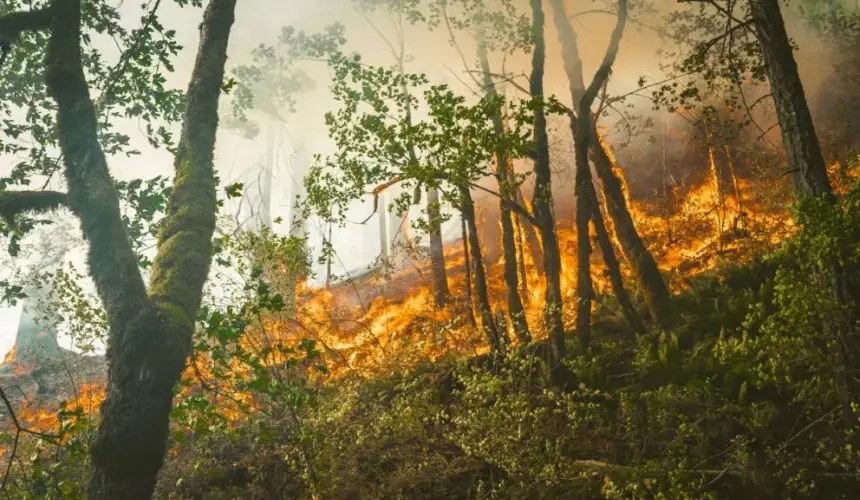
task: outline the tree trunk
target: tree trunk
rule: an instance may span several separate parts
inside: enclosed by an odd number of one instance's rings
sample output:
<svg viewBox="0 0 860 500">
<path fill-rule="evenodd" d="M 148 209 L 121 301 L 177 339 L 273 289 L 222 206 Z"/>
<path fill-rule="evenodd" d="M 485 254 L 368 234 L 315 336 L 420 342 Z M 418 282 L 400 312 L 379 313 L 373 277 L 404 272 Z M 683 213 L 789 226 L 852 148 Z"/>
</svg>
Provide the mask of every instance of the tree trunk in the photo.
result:
<svg viewBox="0 0 860 500">
<path fill-rule="evenodd" d="M 513 194 L 514 187 L 511 182 L 512 172 L 512 163 L 506 151 L 500 149 L 495 153 L 497 163 L 496 176 L 499 189 L 499 214 L 501 223 L 502 235 L 504 278 L 506 285 L 508 311 L 509 317 L 519 341 L 523 344 L 529 343 L 531 339 L 523 305 L 520 296 L 516 238 L 513 220 L 515 216 L 510 208 L 509 203 L 515 203 L 516 198 Z M 487 50 L 483 30 L 479 29 L 478 34 L 478 55 L 481 65 L 486 97 L 491 99 L 497 96 L 497 91 L 491 76 Z M 504 134 L 504 126 L 500 111 L 492 117 L 495 131 L 500 137 Z"/>
<path fill-rule="evenodd" d="M 522 218 L 516 214 L 512 214 L 512 220 L 514 231 L 519 292 L 523 304 L 528 304 L 530 301 L 528 282 L 528 277 L 526 265 L 525 242 L 525 237 Z"/>
<path fill-rule="evenodd" d="M 730 147 L 727 143 L 724 148 L 728 171 L 736 203 L 736 214 L 732 225 L 735 232 L 743 228 L 745 214 L 743 210 L 742 193 L 740 189 L 739 183 L 734 166 Z"/>
<path fill-rule="evenodd" d="M 628 323 L 635 332 L 641 334 L 645 333 L 645 326 L 636 310 L 624 285 L 619 261 L 616 256 L 614 248 L 606 228 L 603 217 L 597 202 L 597 197 L 591 177 L 591 173 L 589 168 L 589 194 L 592 216 L 592 220 L 603 257 L 614 293 L 624 316 Z"/>
<path fill-rule="evenodd" d="M 467 225 L 465 217 L 461 211 L 461 220 L 463 244 L 464 256 L 465 280 L 466 301 L 468 305 L 468 317 L 469 323 L 475 328 L 477 324 L 474 312 L 474 303 L 472 297 L 472 289 L 471 268 L 470 261 L 469 242 Z"/>
<path fill-rule="evenodd" d="M 471 259 L 474 276 L 474 297 L 481 320 L 481 325 L 486 333 L 492 353 L 499 353 L 502 349 L 501 338 L 493 317 L 488 295 L 485 271 L 475 216 L 474 205 L 469 189 L 461 186 L 460 191 L 462 202 L 462 215 L 467 224 L 468 230 L 469 245 L 471 249 Z"/>
<path fill-rule="evenodd" d="M 534 225 L 522 215 L 519 215 L 518 220 L 522 233 L 534 266 L 539 270 L 544 268 L 543 252 L 541 243 L 538 238 L 537 232 Z M 516 189 L 517 203 L 524 207 L 529 213 L 534 214 L 533 208 L 529 205 L 526 197 L 524 196 L 522 186 Z"/>
<path fill-rule="evenodd" d="M 109 320 L 107 397 L 102 405 L 98 434 L 92 446 L 92 468 L 87 497 L 92 500 L 151 498 L 167 447 L 168 425 L 174 390 L 191 349 L 191 337 L 211 259 L 216 206 L 213 153 L 229 35 L 233 23 L 236 0 L 211 0 L 205 10 L 198 52 L 188 92 L 182 133 L 176 156 L 174 185 L 159 238 L 157 255 L 152 270 L 148 295 L 120 214 L 118 196 L 98 139 L 97 117 L 83 71 L 80 45 L 81 0 L 55 0 L 52 4 L 52 32 L 46 57 L 46 81 L 50 93 L 57 103 L 57 119 L 69 193 L 69 208 L 81 219 L 84 234 L 89 243 L 88 265 Z"/>
<path fill-rule="evenodd" d="M 577 144 L 575 153 L 576 157 L 575 191 L 576 201 L 577 258 L 576 332 L 580 347 L 584 352 L 588 349 L 590 342 L 591 306 L 594 297 L 590 267 L 591 246 L 588 229 L 590 220 L 593 213 L 589 196 L 589 190 L 593 188 L 591 175 L 588 166 L 587 149 L 583 149 L 581 144 Z M 587 138 L 583 141 L 587 144 Z"/>
<path fill-rule="evenodd" d="M 590 154 L 600 181 L 611 225 L 625 258 L 631 265 L 643 290 L 649 310 L 659 324 L 666 324 L 671 311 L 671 296 L 654 258 L 641 239 L 632 216 L 628 208 L 622 174 L 615 166 L 599 135 L 595 122 L 590 119 Z M 574 107 L 578 107 L 585 92 L 582 64 L 578 51 L 578 42 L 576 34 L 568 20 L 563 0 L 551 0 L 555 23 L 562 49 L 565 70 L 568 77 L 570 93 Z M 575 136 L 576 125 L 571 122 L 571 129 Z"/>
<path fill-rule="evenodd" d="M 535 170 L 535 189 L 533 203 L 534 216 L 537 220 L 543 246 L 544 271 L 546 282 L 544 318 L 551 349 L 550 365 L 558 365 L 566 354 L 562 313 L 563 306 L 560 281 L 561 269 L 560 253 L 552 208 L 551 173 L 546 118 L 543 106 L 535 106 L 534 114 Z M 542 99 L 544 95 L 543 85 L 545 58 L 544 15 L 541 0 L 530 0 L 532 15 L 532 31 L 535 45 L 532 57 L 532 72 L 530 78 L 530 92 L 533 99 Z"/>
<path fill-rule="evenodd" d="M 800 196 L 821 196 L 832 197 L 832 192 L 827 173 L 826 166 L 809 109 L 790 41 L 786 31 L 778 0 L 750 0 L 750 10 L 755 22 L 754 26 L 761 46 L 765 70 L 771 89 L 781 131 L 781 136 L 787 153 L 789 166 L 796 190 Z"/>
<path fill-rule="evenodd" d="M 428 200 L 428 216 L 430 220 L 430 232 L 429 236 L 431 264 L 434 284 L 434 301 L 436 306 L 440 308 L 444 307 L 450 294 L 448 285 L 442 237 L 441 222 L 441 218 L 438 189 L 434 188 L 429 188 L 427 196 Z"/>
</svg>

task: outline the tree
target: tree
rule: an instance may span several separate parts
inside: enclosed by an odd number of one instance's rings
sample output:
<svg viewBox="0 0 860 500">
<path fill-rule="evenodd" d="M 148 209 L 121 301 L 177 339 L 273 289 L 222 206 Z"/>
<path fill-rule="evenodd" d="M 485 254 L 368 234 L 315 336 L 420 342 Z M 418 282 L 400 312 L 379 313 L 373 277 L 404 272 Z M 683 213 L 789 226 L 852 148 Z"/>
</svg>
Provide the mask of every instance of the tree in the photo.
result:
<svg viewBox="0 0 860 500">
<path fill-rule="evenodd" d="M 37 30 L 50 32 L 43 68 L 48 92 L 56 103 L 58 132 L 68 193 L 55 195 L 53 207 L 64 203 L 81 222 L 83 233 L 89 243 L 88 266 L 110 323 L 107 357 L 109 366 L 107 398 L 103 404 L 98 435 L 92 447 L 92 470 L 88 499 L 150 498 L 165 454 L 173 389 L 182 372 L 191 347 L 191 337 L 211 259 L 216 207 L 216 182 L 213 166 L 213 150 L 218 121 L 218 101 L 221 93 L 228 40 L 233 21 L 236 0 L 211 0 L 204 14 L 199 48 L 188 91 L 181 136 L 176 151 L 174 186 L 158 239 L 158 252 L 152 268 L 149 287 L 145 285 L 120 212 L 119 199 L 100 138 L 97 108 L 91 98 L 83 64 L 81 0 L 53 0 L 46 8 L 7 14 L 0 22 L 5 39 L 15 39 L 22 31 Z M 44 207 L 42 193 L 20 207 L 19 212 Z"/>
<path fill-rule="evenodd" d="M 622 306 L 630 320 L 630 316 L 635 314 L 621 283 L 617 262 L 598 208 L 588 157 L 593 128 L 591 108 L 599 90 L 606 84 L 617 54 L 627 18 L 627 0 L 619 0 L 619 5 L 617 22 L 602 62 L 590 84 L 582 93 L 577 109 L 575 136 L 576 174 L 577 275 L 577 309 L 576 330 L 581 346 L 586 349 L 590 342 L 590 324 L 593 293 L 590 270 L 590 245 L 588 229 L 589 220 L 593 220 L 598 232 L 599 239 L 604 249 L 604 256 L 613 275 L 613 283 Z M 634 315 L 631 324 L 640 328 Z"/>
<path fill-rule="evenodd" d="M 551 363 L 557 365 L 566 355 L 562 314 L 563 303 L 561 289 L 561 259 L 552 206 L 551 174 L 543 82 L 546 53 L 546 47 L 544 31 L 545 18 L 541 0 L 529 0 L 532 11 L 532 22 L 531 31 L 534 43 L 530 81 L 530 93 L 533 99 L 534 155 L 535 186 L 532 204 L 543 247 L 544 272 L 546 281 L 545 302 L 545 325 L 549 336 L 552 356 Z"/>
<path fill-rule="evenodd" d="M 627 261 L 635 272 L 652 315 L 658 323 L 665 324 L 670 310 L 670 294 L 653 256 L 642 241 L 628 207 L 622 172 L 614 165 L 606 146 L 600 138 L 597 127 L 597 117 L 588 109 L 591 128 L 589 133 L 590 155 L 600 180 L 606 203 L 607 214 L 611 220 L 611 226 Z M 579 114 L 579 107 L 586 89 L 583 76 L 582 62 L 579 56 L 579 45 L 576 33 L 570 23 L 563 0 L 551 0 L 555 24 L 562 50 L 564 66 L 568 79 L 571 98 L 576 112 L 570 115 L 572 133 L 575 139 L 577 126 L 576 121 Z M 613 286 L 621 303 L 629 302 L 626 292 L 618 285 L 620 278 L 616 266 L 607 264 L 612 277 Z M 605 243 L 606 239 L 599 235 L 602 252 L 611 261 L 615 260 L 613 247 Z M 626 316 L 633 326 L 640 322 L 629 307 L 624 307 Z M 596 215 L 595 223 L 601 225 Z"/>
<path fill-rule="evenodd" d="M 439 192 L 434 188 L 427 188 L 427 213 L 428 221 L 427 231 L 429 238 L 429 247 L 434 289 L 434 300 L 437 307 L 444 307 L 450 296 L 444 254 L 441 225 L 443 221 L 442 217 Z M 374 0 L 357 0 L 360 9 L 365 12 L 370 12 L 376 9 L 382 8 L 388 16 L 395 18 L 392 23 L 395 27 L 396 33 L 395 44 L 390 41 L 369 18 L 365 17 L 368 23 L 389 48 L 391 54 L 395 61 L 397 71 L 402 75 L 406 75 L 406 47 L 404 17 L 411 23 L 415 23 L 420 17 L 411 2 L 402 0 L 385 0 L 381 2 Z M 407 120 L 412 121 L 412 112 L 411 107 L 406 107 Z M 405 84 L 401 88 L 405 98 L 408 98 L 408 90 Z M 409 154 L 415 155 L 414 144 Z M 417 195 L 414 203 L 418 204 Z"/>
<path fill-rule="evenodd" d="M 468 229 L 476 303 L 490 344 L 496 350 L 502 345 L 491 311 L 470 188 L 484 189 L 476 183 L 493 172 L 490 166 L 497 151 L 504 150 L 514 157 L 523 157 L 529 146 L 525 103 L 514 108 L 514 126 L 500 136 L 492 124 L 492 113 L 501 113 L 505 101 L 499 96 L 468 105 L 445 86 L 431 86 L 425 76 L 402 73 L 398 70 L 367 66 L 356 56 L 336 55 L 330 61 L 335 76 L 334 97 L 342 104 L 338 112 L 327 114 L 327 124 L 338 151 L 314 167 L 307 179 L 310 207 L 326 219 L 341 223 L 346 222 L 346 209 L 349 204 L 364 197 L 370 188 L 375 196 L 388 186 L 398 183 L 408 189 L 438 189 L 443 199 L 461 210 Z M 420 104 L 427 106 L 429 118 L 417 122 L 406 109 L 418 109 Z M 411 197 L 407 193 L 394 202 L 402 206 L 411 203 Z M 422 102 L 415 98 L 415 93 L 423 96 Z"/>
<path fill-rule="evenodd" d="M 495 153 L 496 165 L 496 176 L 499 189 L 500 219 L 501 223 L 504 266 L 504 275 L 507 291 L 508 314 L 521 343 L 528 343 L 531 339 L 520 292 L 520 280 L 525 280 L 525 276 L 521 276 L 518 269 L 517 246 L 515 226 L 516 215 L 510 207 L 513 203 L 517 203 L 516 192 L 519 188 L 513 169 L 513 164 L 507 151 L 499 150 Z M 490 71 L 486 33 L 482 28 L 478 28 L 478 56 L 481 66 L 485 94 L 488 99 L 494 99 L 498 94 Z M 500 110 L 492 119 L 494 129 L 501 137 L 504 133 L 504 124 Z"/>
</svg>

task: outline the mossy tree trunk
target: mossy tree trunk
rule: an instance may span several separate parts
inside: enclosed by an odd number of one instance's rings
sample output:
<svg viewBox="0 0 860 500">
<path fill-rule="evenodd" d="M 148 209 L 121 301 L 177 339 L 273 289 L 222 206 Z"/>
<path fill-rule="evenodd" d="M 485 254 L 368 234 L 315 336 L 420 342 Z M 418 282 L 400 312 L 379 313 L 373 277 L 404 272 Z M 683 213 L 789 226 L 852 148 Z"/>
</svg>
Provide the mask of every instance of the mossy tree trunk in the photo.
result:
<svg viewBox="0 0 860 500">
<path fill-rule="evenodd" d="M 148 291 L 121 216 L 118 194 L 99 140 L 97 115 L 84 73 L 81 45 L 81 0 L 53 0 L 47 8 L 29 12 L 16 12 L 3 16 L 0 28 L 9 40 L 26 30 L 50 30 L 45 60 L 45 76 L 48 92 L 57 103 L 57 126 L 68 192 L 34 195 L 13 208 L 18 211 L 43 209 L 64 204 L 81 220 L 82 229 L 89 246 L 87 264 L 109 321 L 107 398 L 102 406 L 98 434 L 92 446 L 92 470 L 88 493 L 89 499 L 150 499 L 165 455 L 173 390 L 182 372 L 191 349 L 191 338 L 211 260 L 216 208 L 216 185 L 213 167 L 213 151 L 218 119 L 218 102 L 223 81 L 227 45 L 234 18 L 235 0 L 210 0 L 201 27 L 200 44 L 188 92 L 183 128 L 175 165 L 176 176 L 159 239 Z M 7 210 L 10 197 L 4 195 L 2 204 Z"/>
</svg>

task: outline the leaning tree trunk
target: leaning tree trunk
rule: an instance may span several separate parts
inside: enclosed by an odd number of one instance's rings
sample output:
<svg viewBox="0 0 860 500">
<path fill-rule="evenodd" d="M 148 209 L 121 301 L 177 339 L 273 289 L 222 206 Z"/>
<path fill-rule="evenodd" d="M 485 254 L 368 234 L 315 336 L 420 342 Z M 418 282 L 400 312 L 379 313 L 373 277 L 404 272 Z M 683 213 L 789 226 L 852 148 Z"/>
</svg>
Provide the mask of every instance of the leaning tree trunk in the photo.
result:
<svg viewBox="0 0 860 500">
<path fill-rule="evenodd" d="M 494 319 L 489 301 L 484 263 L 478 234 L 473 201 L 468 187 L 460 187 L 462 217 L 467 224 L 472 266 L 474 287 L 474 297 L 481 320 L 481 325 L 487 336 L 492 353 L 500 353 L 502 349 L 501 337 Z"/>
<path fill-rule="evenodd" d="M 538 105 L 534 108 L 535 176 L 535 189 L 533 201 L 534 218 L 537 220 L 543 246 L 544 271 L 546 282 L 544 322 L 549 336 L 551 352 L 550 362 L 555 368 L 566 355 L 562 314 L 563 303 L 561 289 L 561 260 L 552 207 L 551 173 L 546 118 L 543 106 Z M 532 56 L 532 72 L 530 78 L 530 92 L 533 99 L 542 99 L 545 95 L 543 86 L 546 47 L 544 33 L 544 15 L 541 0 L 530 0 L 532 15 L 532 32 L 535 44 Z"/>
<path fill-rule="evenodd" d="M 441 226 L 441 216 L 439 198 L 439 191 L 435 188 L 430 188 L 427 195 L 428 201 L 428 217 L 430 220 L 430 232 L 429 236 L 431 265 L 434 285 L 434 301 L 436 306 L 440 308 L 444 307 L 450 294 L 447 277 Z"/>
<path fill-rule="evenodd" d="M 629 262 L 635 273 L 639 284 L 642 288 L 649 310 L 659 324 L 666 324 L 671 310 L 671 296 L 654 258 L 641 239 L 632 216 L 628 208 L 621 172 L 617 170 L 599 135 L 595 120 L 590 120 L 590 152 L 606 201 L 607 214 L 612 222 L 611 226 L 618 241 L 625 259 Z M 563 0 L 551 0 L 554 13 L 554 20 L 562 50 L 564 65 L 569 83 L 569 88 L 574 108 L 578 107 L 585 92 L 582 64 L 579 54 L 577 37 L 568 20 Z M 576 125 L 571 122 L 571 130 L 576 131 Z M 571 121 L 576 118 L 572 114 Z"/>
<path fill-rule="evenodd" d="M 792 46 L 786 31 L 778 0 L 749 0 L 750 8 L 754 21 L 755 29 L 760 42 L 766 72 L 775 105 L 782 138 L 787 153 L 789 166 L 796 191 L 802 196 L 819 196 L 832 197 L 832 191 L 827 172 L 825 162 L 816 133 L 794 56 Z"/>
<path fill-rule="evenodd" d="M 175 181 L 160 234 L 148 294 L 120 214 L 118 196 L 98 139 L 98 123 L 81 62 L 81 0 L 54 0 L 51 5 L 52 31 L 46 58 L 46 81 L 49 92 L 57 103 L 57 120 L 69 194 L 69 209 L 81 219 L 84 235 L 89 243 L 88 265 L 109 322 L 107 397 L 101 407 L 101 420 L 92 451 L 92 469 L 87 497 L 92 500 L 150 499 L 165 456 L 173 392 L 191 349 L 191 338 L 211 260 L 216 208 L 216 184 L 213 165 L 213 152 L 218 120 L 218 108 L 230 31 L 233 23 L 236 0 L 210 0 L 201 25 L 200 43 L 188 93 L 182 133 L 176 156 Z"/>
<path fill-rule="evenodd" d="M 501 223 L 503 251 L 504 279 L 506 284 L 508 313 L 516 335 L 521 343 L 525 344 L 530 342 L 531 338 L 523 304 L 520 295 L 516 237 L 513 220 L 515 216 L 510 208 L 510 204 L 515 203 L 514 187 L 511 182 L 511 163 L 510 158 L 506 151 L 499 149 L 495 154 L 497 166 L 496 173 L 497 182 L 499 187 L 499 214 Z M 479 29 L 478 40 L 478 55 L 481 65 L 486 97 L 491 99 L 497 97 L 497 91 L 491 76 L 486 44 L 483 31 Z M 500 136 L 504 135 L 504 125 L 502 119 L 501 112 L 497 111 L 492 118 L 496 134 Z"/>
</svg>

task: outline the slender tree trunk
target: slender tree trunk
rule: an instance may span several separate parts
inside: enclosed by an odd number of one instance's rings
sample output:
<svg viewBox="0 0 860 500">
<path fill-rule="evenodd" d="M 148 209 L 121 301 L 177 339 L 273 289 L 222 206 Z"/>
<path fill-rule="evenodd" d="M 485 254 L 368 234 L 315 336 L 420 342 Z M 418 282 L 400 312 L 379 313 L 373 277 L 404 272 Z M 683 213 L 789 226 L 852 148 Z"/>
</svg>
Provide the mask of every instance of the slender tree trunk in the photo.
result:
<svg viewBox="0 0 860 500">
<path fill-rule="evenodd" d="M 729 174 L 737 207 L 737 213 L 733 222 L 733 230 L 737 231 L 743 224 L 744 213 L 743 208 L 742 196 L 732 157 L 731 150 L 727 143 L 724 148 L 727 164 Z"/>
<path fill-rule="evenodd" d="M 566 354 L 562 313 L 563 304 L 561 290 L 561 260 L 552 207 L 551 173 L 546 118 L 543 106 L 535 106 L 534 117 L 535 165 L 535 189 L 533 205 L 534 215 L 537 220 L 543 246 L 544 273 L 546 281 L 545 304 L 545 324 L 549 337 L 551 352 L 551 365 L 558 365 Z M 544 70 L 546 55 L 544 31 L 545 18 L 541 0 L 530 0 L 532 15 L 532 31 L 535 45 L 532 57 L 532 72 L 530 78 L 530 93 L 534 99 L 542 99 L 544 95 Z"/>
<path fill-rule="evenodd" d="M 502 349 L 501 337 L 495 322 L 489 301 L 484 264 L 477 228 L 473 201 L 468 188 L 461 186 L 460 191 L 462 202 L 462 214 L 468 228 L 468 235 L 471 254 L 472 268 L 474 272 L 474 297 L 481 320 L 481 326 L 485 330 L 492 353 L 499 353 Z"/>
<path fill-rule="evenodd" d="M 57 120 L 69 194 L 69 207 L 81 220 L 84 234 L 89 243 L 88 265 L 109 320 L 107 397 L 101 407 L 101 420 L 92 451 L 92 469 L 88 491 L 89 500 L 150 499 L 167 449 L 169 415 L 175 387 L 191 349 L 191 337 L 211 259 L 216 207 L 216 184 L 213 165 L 213 153 L 218 121 L 218 108 L 230 31 L 233 25 L 236 0 L 211 0 L 204 13 L 198 51 L 188 92 L 183 127 L 175 161 L 175 179 L 159 238 L 148 294 L 120 214 L 118 197 L 99 141 L 96 111 L 89 92 L 81 62 L 81 0 L 56 0 L 51 4 L 52 32 L 46 55 L 46 84 L 57 105 Z"/>
<path fill-rule="evenodd" d="M 544 263 L 542 246 L 537 233 L 535 226 L 528 220 L 524 216 L 520 215 L 518 219 L 520 227 L 534 265 L 536 269 L 542 270 L 544 267 Z M 534 214 L 533 208 L 529 203 L 523 192 L 522 185 L 516 189 L 517 203 L 524 207 L 529 213 Z"/>
<path fill-rule="evenodd" d="M 508 204 L 515 203 L 516 198 L 513 194 L 515 187 L 511 182 L 511 171 L 512 163 L 506 151 L 500 149 L 495 153 L 497 166 L 496 175 L 499 188 L 499 210 L 502 234 L 504 273 L 504 279 L 506 284 L 508 313 L 516 335 L 521 343 L 525 344 L 531 341 L 531 337 L 522 301 L 519 295 L 520 291 L 517 259 L 516 236 L 514 229 L 514 216 Z M 479 29 L 478 34 L 478 55 L 482 70 L 486 97 L 491 99 L 497 97 L 497 91 L 491 76 L 486 44 L 483 31 Z M 504 126 L 500 112 L 492 117 L 495 131 L 500 137 L 504 134 Z"/>
<path fill-rule="evenodd" d="M 517 269 L 519 289 L 520 296 L 523 304 L 528 304 L 530 301 L 528 282 L 528 277 L 526 265 L 525 242 L 524 228 L 522 226 L 522 220 L 520 216 L 513 214 L 512 221 L 514 229 Z"/>
<path fill-rule="evenodd" d="M 469 323 L 475 328 L 477 324 L 474 312 L 474 304 L 472 296 L 471 261 L 470 263 L 469 240 L 466 218 L 461 211 L 461 220 L 464 256 L 466 300 L 468 305 L 468 315 Z"/>
<path fill-rule="evenodd" d="M 587 149 L 583 150 L 581 143 L 576 145 L 576 163 L 575 186 L 576 208 L 577 250 L 577 285 L 576 332 L 580 346 L 583 351 L 588 349 L 590 342 L 591 309 L 594 296 L 590 267 L 591 244 L 588 229 L 590 220 L 594 212 L 589 197 L 589 190 L 593 190 L 592 180 L 588 164 Z M 583 141 L 587 144 L 587 138 Z"/>
<path fill-rule="evenodd" d="M 719 165 L 716 162 L 712 143 L 710 133 L 707 133 L 707 139 L 709 170 L 713 186 L 717 196 L 716 215 L 717 215 L 716 234 L 719 250 L 723 251 L 723 230 L 725 214 L 725 208 L 723 188 Z"/>
<path fill-rule="evenodd" d="M 616 25 L 602 62 L 589 86 L 584 91 L 577 107 L 578 117 L 574 134 L 576 166 L 576 195 L 578 252 L 577 291 L 577 332 L 581 345 L 586 349 L 590 340 L 590 312 L 593 293 L 590 272 L 590 244 L 588 230 L 588 219 L 596 213 L 597 202 L 588 162 L 589 142 L 595 129 L 592 119 L 591 108 L 599 90 L 607 81 L 618 52 L 628 13 L 626 0 L 619 0 L 619 8 Z M 610 252 L 614 254 L 610 244 Z"/>
<path fill-rule="evenodd" d="M 429 238 L 431 263 L 434 285 L 434 301 L 436 306 L 440 308 L 444 307 L 450 294 L 448 285 L 442 237 L 441 222 L 441 218 L 438 189 L 434 188 L 429 188 L 427 196 L 428 200 L 428 216 L 430 220 L 430 233 Z"/>
<path fill-rule="evenodd" d="M 616 256 L 615 251 L 596 198 L 593 182 L 588 182 L 591 188 L 589 195 L 592 213 L 592 223 L 595 229 L 603 258 L 607 268 L 614 294 L 625 318 L 634 331 L 641 334 L 645 332 L 645 326 L 636 310 L 624 285 L 620 264 Z M 589 169 L 589 179 L 591 177 Z"/>
<path fill-rule="evenodd" d="M 644 292 L 646 302 L 655 320 L 660 324 L 667 324 L 671 310 L 671 296 L 654 258 L 641 239 L 632 216 L 628 208 L 622 172 L 616 168 L 610 154 L 601 140 L 595 122 L 591 120 L 590 139 L 591 157 L 598 175 L 606 202 L 607 214 L 611 220 L 611 225 L 625 258 L 631 265 Z M 574 107 L 578 107 L 585 92 L 582 64 L 579 54 L 577 37 L 568 19 L 563 0 L 551 0 L 555 24 L 561 45 L 565 69 L 568 77 L 570 93 Z M 577 127 L 572 122 L 570 130 L 575 131 Z"/>
</svg>

